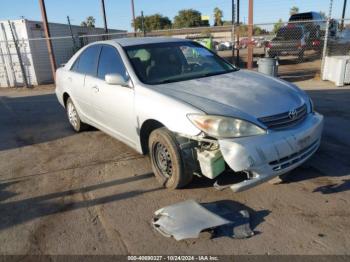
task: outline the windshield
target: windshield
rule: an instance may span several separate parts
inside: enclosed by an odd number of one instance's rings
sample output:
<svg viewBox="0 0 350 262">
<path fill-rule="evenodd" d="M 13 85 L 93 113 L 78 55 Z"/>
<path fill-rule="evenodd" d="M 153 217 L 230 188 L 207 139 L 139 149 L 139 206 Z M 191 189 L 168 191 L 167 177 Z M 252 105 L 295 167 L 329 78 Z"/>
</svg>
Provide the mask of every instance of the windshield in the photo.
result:
<svg viewBox="0 0 350 262">
<path fill-rule="evenodd" d="M 186 80 L 221 74 L 232 72 L 237 70 L 235 67 L 224 60 L 198 43 L 186 41 L 187 42 L 175 42 L 148 44 L 126 47 L 124 48 L 136 74 L 143 83 L 152 85 Z"/>
</svg>

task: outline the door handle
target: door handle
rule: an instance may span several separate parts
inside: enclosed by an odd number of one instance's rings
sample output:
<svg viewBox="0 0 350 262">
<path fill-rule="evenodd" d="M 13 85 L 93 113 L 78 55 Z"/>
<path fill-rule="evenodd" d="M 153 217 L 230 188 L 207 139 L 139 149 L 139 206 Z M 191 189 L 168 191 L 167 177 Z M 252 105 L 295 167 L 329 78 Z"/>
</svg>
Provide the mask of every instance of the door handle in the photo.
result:
<svg viewBox="0 0 350 262">
<path fill-rule="evenodd" d="M 98 86 L 92 86 L 92 88 L 96 93 L 100 91 L 99 90 Z"/>
</svg>

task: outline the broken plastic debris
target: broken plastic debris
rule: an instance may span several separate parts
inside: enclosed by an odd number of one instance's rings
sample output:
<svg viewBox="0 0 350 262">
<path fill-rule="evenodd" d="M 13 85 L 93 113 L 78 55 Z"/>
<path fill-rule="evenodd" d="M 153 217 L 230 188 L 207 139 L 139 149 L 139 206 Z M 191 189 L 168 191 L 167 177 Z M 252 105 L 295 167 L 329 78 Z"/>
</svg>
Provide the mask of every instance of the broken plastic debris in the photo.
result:
<svg viewBox="0 0 350 262">
<path fill-rule="evenodd" d="M 219 236 L 229 236 L 235 238 L 246 238 L 254 235 L 253 231 L 250 229 L 249 216 L 248 211 L 244 210 L 238 212 L 223 203 L 226 201 L 221 201 L 212 203 L 200 204 L 193 200 L 189 200 L 178 203 L 160 209 L 155 212 L 155 216 L 152 222 L 153 227 L 164 236 L 169 237 L 173 236 L 177 240 L 192 238 L 197 238 L 201 232 L 208 229 L 213 230 L 214 235 Z"/>
</svg>

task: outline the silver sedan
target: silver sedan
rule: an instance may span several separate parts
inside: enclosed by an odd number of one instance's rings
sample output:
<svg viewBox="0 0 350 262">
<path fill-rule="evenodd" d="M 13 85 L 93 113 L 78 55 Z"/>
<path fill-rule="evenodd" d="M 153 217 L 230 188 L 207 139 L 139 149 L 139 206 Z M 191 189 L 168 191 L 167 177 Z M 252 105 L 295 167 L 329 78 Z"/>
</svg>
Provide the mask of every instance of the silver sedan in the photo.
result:
<svg viewBox="0 0 350 262">
<path fill-rule="evenodd" d="M 143 154 L 149 154 L 155 176 L 161 184 L 169 188 L 180 188 L 190 183 L 193 175 L 204 176 L 214 179 L 239 173 L 244 174 L 243 178 L 235 184 L 225 185 L 235 192 L 242 191 L 290 171 L 305 162 L 319 148 L 323 124 L 323 117 L 314 111 L 312 103 L 307 94 L 291 83 L 250 71 L 239 69 L 229 63 L 201 45 L 189 40 L 170 38 L 128 38 L 93 43 L 83 48 L 73 56 L 65 66 L 57 70 L 56 92 L 59 102 L 66 108 L 69 121 L 76 132 L 82 131 L 90 125 L 95 127 L 123 142 Z M 224 172 L 231 168 L 234 172 Z M 224 187 L 216 184 L 219 189 Z"/>
</svg>

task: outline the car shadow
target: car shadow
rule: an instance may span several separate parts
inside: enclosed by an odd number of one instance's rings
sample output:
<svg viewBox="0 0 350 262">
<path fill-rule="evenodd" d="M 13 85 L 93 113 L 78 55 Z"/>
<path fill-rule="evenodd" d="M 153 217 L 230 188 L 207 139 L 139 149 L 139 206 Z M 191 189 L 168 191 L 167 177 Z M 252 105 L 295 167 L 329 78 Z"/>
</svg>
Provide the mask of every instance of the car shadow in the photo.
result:
<svg viewBox="0 0 350 262">
<path fill-rule="evenodd" d="M 55 94 L 45 94 L 47 95 L 24 96 L 16 97 L 0 96 L 0 121 L 1 125 L 0 132 L 0 151 L 15 148 L 46 142 L 73 135 L 74 133 L 67 120 L 65 111 L 58 102 Z"/>
<path fill-rule="evenodd" d="M 207 203 L 203 203 L 203 206 L 212 212 L 219 215 L 224 218 L 233 222 L 234 223 L 226 225 L 212 232 L 212 238 L 227 237 L 236 237 L 232 234 L 236 231 L 243 231 L 250 231 L 244 226 L 247 225 L 255 235 L 262 233 L 256 229 L 259 225 L 265 221 L 265 217 L 266 217 L 272 212 L 269 210 L 263 210 L 257 211 L 241 203 L 235 201 L 229 200 L 220 200 L 213 202 Z M 249 215 L 248 218 L 242 216 L 239 212 L 244 210 L 247 211 Z"/>
<path fill-rule="evenodd" d="M 350 190 L 350 179 L 345 179 L 341 182 L 337 184 L 331 184 L 323 186 L 321 186 L 313 190 L 315 191 L 312 192 L 320 192 L 323 194 L 330 194 L 337 193 Z"/>
<path fill-rule="evenodd" d="M 118 201 L 138 196 L 144 194 L 160 190 L 163 188 L 159 187 L 146 190 L 134 190 L 117 194 L 96 198 L 87 197 L 80 201 L 74 201 L 69 198 L 79 194 L 84 194 L 93 191 L 119 185 L 138 181 L 151 178 L 154 174 L 148 173 L 141 175 L 114 180 L 80 188 L 46 194 L 21 200 L 16 200 L 8 202 L 3 202 L 4 200 L 16 195 L 16 193 L 3 191 L 6 187 L 17 183 L 21 183 L 23 181 L 17 181 L 0 184 L 0 194 L 1 198 L 0 207 L 0 231 L 35 219 L 53 214 L 70 211 L 74 210 Z"/>
</svg>

